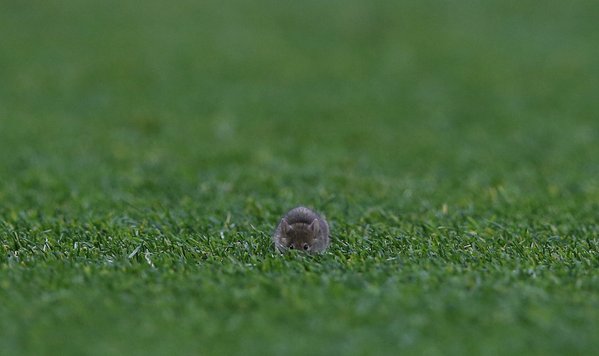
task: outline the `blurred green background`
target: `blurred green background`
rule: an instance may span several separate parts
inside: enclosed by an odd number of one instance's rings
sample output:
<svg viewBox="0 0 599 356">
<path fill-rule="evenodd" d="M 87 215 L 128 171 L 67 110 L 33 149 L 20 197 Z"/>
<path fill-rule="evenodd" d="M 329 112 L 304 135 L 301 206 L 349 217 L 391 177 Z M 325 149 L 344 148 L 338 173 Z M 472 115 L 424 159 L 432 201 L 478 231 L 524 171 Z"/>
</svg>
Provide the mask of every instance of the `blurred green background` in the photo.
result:
<svg viewBox="0 0 599 356">
<path fill-rule="evenodd" d="M 165 354 L 169 353 L 374 354 L 398 352 L 438 354 L 588 354 L 599 347 L 599 120 L 599 47 L 598 2 L 592 1 L 230 1 L 4 1 L 0 1 L 0 343 L 5 354 Z M 269 235 L 283 212 L 302 203 L 323 212 L 331 222 L 334 244 L 324 256 L 275 255 Z"/>
</svg>

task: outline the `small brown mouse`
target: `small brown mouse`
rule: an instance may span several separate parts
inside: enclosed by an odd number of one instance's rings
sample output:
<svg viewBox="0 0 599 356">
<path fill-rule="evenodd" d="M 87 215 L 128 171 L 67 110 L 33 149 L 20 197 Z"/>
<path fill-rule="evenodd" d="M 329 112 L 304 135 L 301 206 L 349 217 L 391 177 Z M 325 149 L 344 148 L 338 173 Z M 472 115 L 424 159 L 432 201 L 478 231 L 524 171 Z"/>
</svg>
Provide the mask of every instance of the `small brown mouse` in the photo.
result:
<svg viewBox="0 0 599 356">
<path fill-rule="evenodd" d="M 300 206 L 293 209 L 286 213 L 276 228 L 273 234 L 273 242 L 276 250 L 280 252 L 285 252 L 289 250 L 294 249 L 305 251 L 309 253 L 319 253 L 324 251 L 330 245 L 329 230 L 329 226 L 325 219 L 315 212 L 305 207 Z"/>
</svg>

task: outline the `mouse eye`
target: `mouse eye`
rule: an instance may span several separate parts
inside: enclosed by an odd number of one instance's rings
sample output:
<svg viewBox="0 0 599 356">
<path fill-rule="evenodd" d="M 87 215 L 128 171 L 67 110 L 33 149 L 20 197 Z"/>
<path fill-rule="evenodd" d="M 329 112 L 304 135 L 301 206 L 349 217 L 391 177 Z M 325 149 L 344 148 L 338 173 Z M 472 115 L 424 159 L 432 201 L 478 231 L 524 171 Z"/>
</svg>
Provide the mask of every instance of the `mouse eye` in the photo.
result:
<svg viewBox="0 0 599 356">
<path fill-rule="evenodd" d="M 290 249 L 294 249 L 294 246 L 293 245 L 289 245 L 288 248 Z"/>
<path fill-rule="evenodd" d="M 303 244 L 303 249 L 307 251 L 309 249 L 309 245 L 306 243 Z"/>
</svg>

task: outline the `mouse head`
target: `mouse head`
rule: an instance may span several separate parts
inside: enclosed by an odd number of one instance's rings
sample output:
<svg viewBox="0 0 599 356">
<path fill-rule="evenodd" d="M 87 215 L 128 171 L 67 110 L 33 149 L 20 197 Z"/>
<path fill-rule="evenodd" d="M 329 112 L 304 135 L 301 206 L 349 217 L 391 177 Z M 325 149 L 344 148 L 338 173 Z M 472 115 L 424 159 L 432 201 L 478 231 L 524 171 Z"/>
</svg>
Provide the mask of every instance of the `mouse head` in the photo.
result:
<svg viewBox="0 0 599 356">
<path fill-rule="evenodd" d="M 284 218 L 281 222 L 281 239 L 282 245 L 288 249 L 296 249 L 310 252 L 314 243 L 315 243 L 320 230 L 319 222 L 316 218 L 310 224 L 300 223 L 289 224 Z"/>
</svg>

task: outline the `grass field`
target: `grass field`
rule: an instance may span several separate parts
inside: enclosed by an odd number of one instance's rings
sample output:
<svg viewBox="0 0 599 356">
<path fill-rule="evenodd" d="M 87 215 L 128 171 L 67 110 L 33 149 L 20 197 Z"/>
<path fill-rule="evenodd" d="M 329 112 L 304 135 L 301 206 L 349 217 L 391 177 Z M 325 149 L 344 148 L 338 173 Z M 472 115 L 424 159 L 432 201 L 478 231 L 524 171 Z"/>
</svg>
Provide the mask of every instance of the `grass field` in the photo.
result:
<svg viewBox="0 0 599 356">
<path fill-rule="evenodd" d="M 598 2 L 582 1 L 308 1 L 60 1 L 0 1 L 0 355 L 206 354 L 289 355 L 441 354 L 580 355 L 599 351 L 599 51 Z M 313 207 L 328 217 L 332 230 L 332 246 L 324 256 L 275 255 L 269 236 L 285 210 L 301 204 Z"/>
</svg>

